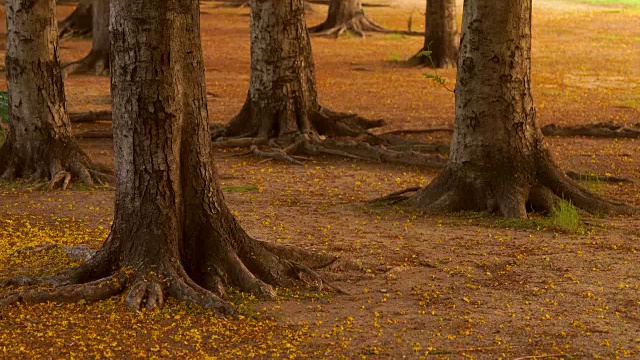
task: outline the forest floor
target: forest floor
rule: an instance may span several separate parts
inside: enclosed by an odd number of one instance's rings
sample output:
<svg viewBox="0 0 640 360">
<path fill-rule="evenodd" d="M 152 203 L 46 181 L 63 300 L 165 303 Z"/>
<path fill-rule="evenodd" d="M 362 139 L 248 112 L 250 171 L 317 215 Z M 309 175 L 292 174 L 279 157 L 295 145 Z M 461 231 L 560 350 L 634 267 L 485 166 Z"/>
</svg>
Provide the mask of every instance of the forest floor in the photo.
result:
<svg viewBox="0 0 640 360">
<path fill-rule="evenodd" d="M 240 149 L 217 152 L 216 163 L 227 202 L 246 230 L 256 238 L 338 254 L 362 266 L 338 266 L 322 273 L 350 295 L 281 289 L 277 301 L 262 302 L 236 293 L 231 297 L 241 316 L 222 320 L 203 310 L 169 300 L 161 311 L 131 312 L 120 297 L 93 304 L 48 304 L 0 308 L 0 358 L 344 358 L 528 358 L 640 358 L 640 220 L 636 217 L 595 218 L 581 213 L 581 223 L 571 231 L 535 214 L 529 221 L 507 221 L 485 214 L 465 213 L 448 216 L 425 216 L 405 208 L 368 206 L 364 201 L 408 187 L 427 184 L 436 170 L 325 157 L 314 158 L 298 166 L 239 156 Z M 553 0 L 535 0 L 534 5 L 532 76 L 539 123 L 569 125 L 611 121 L 624 124 L 640 123 L 640 9 Z M 373 33 L 365 39 L 349 35 L 337 39 L 312 38 L 321 104 L 331 109 L 387 120 L 390 128 L 452 127 L 454 95 L 422 76 L 428 69 L 406 67 L 403 62 L 421 48 L 423 38 Z M 89 188 L 76 185 L 66 191 L 41 192 L 18 182 L 0 184 L 0 279 L 21 273 L 50 273 L 77 263 L 59 249 L 26 254 L 16 250 L 37 244 L 84 244 L 98 248 L 107 235 L 113 212 L 114 187 Z M 216 8 L 208 2 L 202 5 L 202 32 L 211 121 L 224 123 L 241 108 L 248 88 L 250 62 L 247 8 Z M 632 180 L 628 183 L 584 182 L 595 192 L 640 206 L 640 139 L 553 138 L 545 138 L 562 168 L 584 174 L 611 175 Z M 110 109 L 108 77 L 72 76 L 66 80 L 68 105 L 71 112 Z M 370 18 L 390 28 L 406 29 L 408 16 L 413 12 L 413 30 L 424 27 L 422 0 L 387 8 L 365 8 Z M 113 165 L 111 139 L 85 139 L 80 142 L 95 161 Z M 81 58 L 91 48 L 89 39 L 70 39 L 61 44 L 63 62 Z M 323 21 L 327 7 L 316 4 L 307 21 L 312 25 Z M 76 132 L 110 128 L 110 122 L 74 125 Z M 449 141 L 449 132 L 421 136 L 426 140 Z M 455 69 L 437 71 L 453 87 Z M 61 19 L 73 9 L 69 5 L 58 7 Z"/>
</svg>

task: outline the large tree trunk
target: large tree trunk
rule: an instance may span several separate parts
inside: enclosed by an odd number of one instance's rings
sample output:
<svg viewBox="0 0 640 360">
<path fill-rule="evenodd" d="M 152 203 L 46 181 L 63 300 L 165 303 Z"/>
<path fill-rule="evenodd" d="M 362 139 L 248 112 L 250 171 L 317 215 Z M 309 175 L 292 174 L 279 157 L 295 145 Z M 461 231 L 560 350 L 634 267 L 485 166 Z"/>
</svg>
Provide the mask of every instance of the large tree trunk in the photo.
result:
<svg viewBox="0 0 640 360">
<path fill-rule="evenodd" d="M 526 218 L 527 204 L 538 210 L 549 210 L 560 196 L 593 213 L 634 213 L 634 208 L 594 196 L 566 176 L 553 162 L 543 143 L 542 135 L 536 123 L 534 106 L 530 88 L 531 32 L 531 0 L 520 0 L 507 2 L 474 0 L 466 0 L 464 5 L 462 37 L 456 87 L 456 115 L 450 155 L 447 165 L 429 185 L 415 194 L 408 201 L 428 211 L 485 210 L 498 211 L 507 217 Z"/>
<path fill-rule="evenodd" d="M 135 308 L 154 308 L 161 305 L 166 295 L 224 312 L 230 312 L 230 306 L 223 300 L 225 286 L 233 286 L 262 297 L 272 297 L 275 293 L 270 285 L 289 286 L 300 273 L 316 274 L 283 256 L 296 254 L 289 249 L 266 244 L 250 238 L 239 225 L 226 206 L 215 175 L 207 117 L 206 94 L 199 25 L 199 5 L 197 0 L 153 0 L 141 2 L 126 0 L 112 0 L 111 36 L 113 51 L 112 87 L 116 181 L 115 214 L 110 236 L 94 256 L 78 268 L 48 280 L 71 284 L 48 291 L 33 290 L 8 296 L 2 303 L 53 301 L 99 300 L 117 294 L 132 285 L 126 303 Z M 317 256 L 323 261 L 333 259 Z"/>
<path fill-rule="evenodd" d="M 352 31 L 363 37 L 365 31 L 384 32 L 389 31 L 375 23 L 366 16 L 362 7 L 361 0 L 330 0 L 327 19 L 322 23 L 309 29 L 310 33 L 321 34 L 334 35 L 338 36 L 345 31 Z"/>
<path fill-rule="evenodd" d="M 424 46 L 409 62 L 413 64 L 421 64 L 436 68 L 455 67 L 457 62 L 460 39 L 457 27 L 456 12 L 456 0 L 427 0 L 426 11 L 426 26 Z M 429 52 L 428 56 L 423 52 Z"/>
<path fill-rule="evenodd" d="M 302 140 L 318 141 L 320 135 L 333 136 L 359 136 L 368 128 L 384 125 L 383 121 L 370 121 L 351 114 L 339 114 L 323 108 L 318 104 L 315 80 L 314 66 L 308 32 L 305 25 L 303 1 L 299 0 L 285 2 L 274 0 L 251 1 L 251 78 L 247 99 L 239 114 L 229 122 L 224 131 L 224 136 L 235 136 L 250 137 L 254 143 L 265 143 L 272 138 L 277 138 L 280 146 L 287 147 Z"/>
<path fill-rule="evenodd" d="M 66 108 L 64 88 L 59 64 L 57 28 L 55 18 L 55 0 L 12 0 L 7 5 L 7 51 L 6 62 L 9 103 L 8 111 L 9 127 L 7 140 L 0 150 L 0 173 L 5 180 L 20 177 L 34 181 L 49 180 L 52 188 L 58 181 L 63 181 L 63 188 L 67 185 L 71 176 L 77 177 L 87 184 L 93 184 L 93 180 L 101 178 L 100 174 L 93 172 L 93 166 L 85 153 L 81 150 L 71 134 L 70 124 Z"/>
<path fill-rule="evenodd" d="M 71 63 L 65 66 L 64 70 L 65 74 L 82 73 L 100 75 L 107 75 L 109 72 L 109 56 L 110 49 L 109 26 L 109 0 L 92 0 L 92 7 L 92 48 L 89 54 L 84 58 L 76 62 Z"/>
<path fill-rule="evenodd" d="M 81 0 L 77 5 L 75 10 L 66 18 L 58 24 L 59 30 L 59 35 L 60 39 L 72 36 L 87 36 L 91 35 L 92 31 L 93 12 L 92 3 L 93 0 Z"/>
</svg>

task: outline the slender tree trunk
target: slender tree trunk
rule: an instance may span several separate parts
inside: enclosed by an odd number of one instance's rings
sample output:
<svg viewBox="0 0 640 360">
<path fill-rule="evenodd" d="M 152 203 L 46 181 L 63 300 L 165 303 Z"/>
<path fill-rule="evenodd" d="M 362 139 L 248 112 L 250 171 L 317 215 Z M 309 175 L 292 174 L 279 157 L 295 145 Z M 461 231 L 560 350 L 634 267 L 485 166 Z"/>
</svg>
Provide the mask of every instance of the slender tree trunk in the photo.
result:
<svg viewBox="0 0 640 360">
<path fill-rule="evenodd" d="M 55 0 L 14 0 L 7 3 L 7 23 L 8 27 L 6 64 L 9 101 L 9 128 L 7 141 L 0 150 L 0 173 L 5 180 L 20 177 L 35 181 L 42 180 L 51 180 L 50 187 L 62 180 L 65 188 L 73 175 L 87 184 L 93 184 L 93 179 L 100 178 L 99 174 L 93 172 L 93 166 L 87 156 L 79 147 L 72 135 L 66 107 L 64 88 L 61 75 L 58 53 L 57 28 L 55 20 Z"/>
<path fill-rule="evenodd" d="M 541 133 L 535 119 L 535 110 L 530 88 L 531 32 L 531 0 L 520 0 L 507 2 L 474 0 L 465 0 L 462 38 L 456 85 L 456 115 L 453 139 L 448 163 L 431 184 L 416 193 L 409 202 L 429 211 L 485 210 L 498 211 L 507 217 L 526 218 L 527 205 L 539 210 L 549 210 L 561 196 L 578 206 L 594 213 L 631 213 L 637 210 L 623 204 L 603 199 L 589 193 L 568 177 L 554 164 L 544 145 Z"/>
<path fill-rule="evenodd" d="M 421 64 L 436 68 L 455 67 L 457 62 L 460 39 L 457 27 L 456 12 L 456 0 L 427 0 L 426 13 L 426 26 L 424 46 L 409 62 L 413 64 Z M 424 55 L 425 50 L 430 52 L 429 56 Z"/>
<path fill-rule="evenodd" d="M 247 136 L 262 139 L 264 143 L 271 138 L 277 138 L 282 141 L 282 145 L 287 146 L 301 138 L 317 140 L 319 135 L 336 136 L 356 136 L 362 133 L 365 129 L 385 124 L 380 121 L 369 121 L 353 115 L 335 113 L 321 107 L 317 100 L 314 66 L 309 38 L 304 19 L 304 6 L 301 0 L 286 2 L 274 0 L 251 1 L 251 78 L 247 99 L 239 114 L 231 120 L 225 130 L 225 136 Z"/>
<path fill-rule="evenodd" d="M 50 291 L 34 290 L 11 295 L 0 303 L 55 301 L 99 300 L 122 292 L 128 284 L 132 286 L 125 302 L 135 309 L 145 306 L 150 309 L 161 306 L 166 295 L 224 312 L 232 310 L 223 299 L 225 286 L 233 286 L 262 297 L 270 297 L 276 295 L 270 285 L 289 286 L 303 272 L 316 275 L 313 271 L 289 260 L 299 254 L 326 262 L 334 259 L 259 242 L 249 237 L 239 225 L 226 206 L 215 175 L 207 116 L 206 94 L 199 25 L 199 5 L 197 0 L 151 0 L 147 1 L 113 0 L 110 26 L 113 51 L 112 87 L 116 180 L 115 213 L 111 234 L 99 251 L 80 267 L 48 280 L 56 284 L 67 283 Z"/>
<path fill-rule="evenodd" d="M 71 36 L 90 36 L 92 32 L 93 11 L 92 6 L 92 0 L 81 0 L 77 5 L 76 9 L 66 18 L 58 24 L 60 40 Z"/>
<path fill-rule="evenodd" d="M 92 11 L 92 48 L 89 54 L 84 58 L 76 62 L 68 64 L 64 69 L 65 74 L 80 73 L 85 73 L 99 75 L 107 75 L 109 72 L 109 54 L 110 50 L 109 27 L 109 15 L 110 11 L 109 0 L 93 0 L 91 5 Z"/>
</svg>

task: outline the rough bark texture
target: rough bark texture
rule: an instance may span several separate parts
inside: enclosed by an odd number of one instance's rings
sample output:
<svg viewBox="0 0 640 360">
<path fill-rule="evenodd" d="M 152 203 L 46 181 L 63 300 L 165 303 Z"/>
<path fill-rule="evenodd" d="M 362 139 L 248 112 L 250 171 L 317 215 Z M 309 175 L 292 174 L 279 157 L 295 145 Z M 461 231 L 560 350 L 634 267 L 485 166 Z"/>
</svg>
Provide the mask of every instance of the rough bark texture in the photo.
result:
<svg viewBox="0 0 640 360">
<path fill-rule="evenodd" d="M 90 36 L 92 32 L 93 11 L 92 6 L 92 0 L 81 0 L 74 11 L 66 18 L 58 24 L 59 30 L 59 37 L 62 39 L 72 36 Z"/>
<path fill-rule="evenodd" d="M 334 35 L 338 37 L 345 31 L 352 31 L 359 35 L 364 37 L 366 32 L 400 33 L 410 35 L 417 35 L 422 33 L 407 31 L 396 31 L 388 30 L 377 24 L 371 20 L 366 16 L 362 7 L 361 0 L 330 0 L 327 18 L 324 22 L 309 29 L 310 33 L 321 35 Z"/>
<path fill-rule="evenodd" d="M 95 255 L 78 268 L 48 279 L 11 279 L 8 284 L 20 284 L 47 281 L 59 286 L 49 291 L 35 290 L 10 295 L 0 303 L 55 301 L 99 300 L 118 293 L 131 286 L 126 303 L 136 309 L 145 306 L 150 309 L 161 306 L 167 295 L 226 313 L 232 310 L 224 300 L 226 285 L 233 286 L 262 297 L 274 296 L 272 285 L 289 286 L 304 273 L 319 282 L 320 278 L 308 268 L 287 259 L 295 250 L 262 243 L 249 237 L 236 221 L 226 206 L 216 179 L 207 120 L 206 94 L 199 28 L 199 5 L 197 0 L 153 0 L 141 2 L 114 0 L 112 4 L 111 35 L 113 50 L 112 87 L 116 181 L 115 214 L 110 236 Z M 307 261 L 321 260 L 326 262 L 334 258 L 319 256 L 306 256 Z"/>
<path fill-rule="evenodd" d="M 383 120 L 371 121 L 352 114 L 336 113 L 320 106 L 317 99 L 314 68 L 309 37 L 304 20 L 304 6 L 301 0 L 288 1 L 251 1 L 251 52 L 252 62 L 250 86 L 246 102 L 238 115 L 215 135 L 215 146 L 237 147 L 250 146 L 254 154 L 300 164 L 288 154 L 300 153 L 310 155 L 323 153 L 379 161 L 392 159 L 396 162 L 434 166 L 435 162 L 442 165 L 440 155 L 406 154 L 382 148 L 374 149 L 367 144 L 351 144 L 323 141 L 325 137 L 350 137 L 355 139 L 389 144 L 386 140 L 372 134 L 366 130 L 384 125 Z M 271 150 L 266 152 L 258 149 L 262 145 L 270 145 Z"/>
<path fill-rule="evenodd" d="M 58 53 L 58 39 L 55 18 L 55 0 L 15 0 L 7 3 L 7 21 L 8 27 L 6 64 L 7 74 L 9 126 L 8 137 L 0 151 L 0 173 L 3 179 L 24 178 L 32 181 L 49 180 L 51 188 L 61 181 L 65 188 L 72 177 L 77 177 L 88 185 L 104 177 L 96 171 L 85 153 L 81 150 L 71 134 L 70 124 L 66 108 L 64 86 L 61 75 Z"/>
<path fill-rule="evenodd" d="M 426 26 L 424 46 L 414 57 L 410 59 L 410 63 L 415 64 L 421 64 L 437 68 L 455 67 L 457 62 L 460 39 L 457 27 L 456 12 L 456 0 L 427 0 L 426 13 Z M 421 54 L 426 51 L 430 51 L 430 56 L 425 56 Z"/>
<path fill-rule="evenodd" d="M 109 56 L 110 49 L 109 26 L 109 15 L 110 11 L 109 0 L 93 0 L 92 3 L 92 48 L 89 54 L 84 58 L 76 62 L 71 63 L 65 66 L 64 71 L 66 75 L 77 73 L 82 73 L 98 75 L 105 75 L 109 74 Z"/>
<path fill-rule="evenodd" d="M 531 0 L 504 2 L 466 0 L 464 6 L 463 30 L 456 84 L 456 114 L 453 139 L 449 159 L 445 167 L 429 185 L 407 200 L 426 211 L 483 210 L 498 211 L 507 217 L 526 218 L 527 204 L 539 210 L 549 210 L 557 199 L 561 197 L 588 211 L 595 213 L 633 213 L 636 209 L 623 204 L 603 199 L 591 194 L 563 173 L 552 161 L 542 141 L 542 135 L 536 123 L 534 105 L 530 90 Z"/>
</svg>

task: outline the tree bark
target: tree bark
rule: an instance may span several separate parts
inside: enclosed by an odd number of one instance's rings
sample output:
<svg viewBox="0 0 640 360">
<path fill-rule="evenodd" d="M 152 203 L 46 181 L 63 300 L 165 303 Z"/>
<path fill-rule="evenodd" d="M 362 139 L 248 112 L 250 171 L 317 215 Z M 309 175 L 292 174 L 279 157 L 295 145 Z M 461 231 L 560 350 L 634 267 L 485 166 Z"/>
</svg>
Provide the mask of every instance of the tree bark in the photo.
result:
<svg viewBox="0 0 640 360">
<path fill-rule="evenodd" d="M 60 39 L 63 39 L 72 36 L 90 36 L 92 32 L 93 11 L 92 6 L 92 0 L 81 0 L 77 5 L 75 10 L 66 18 L 58 23 L 58 32 Z"/>
<path fill-rule="evenodd" d="M 99 75 L 105 75 L 109 74 L 109 54 L 110 50 L 109 27 L 109 0 L 93 0 L 91 5 L 92 11 L 92 47 L 90 53 L 84 58 L 76 62 L 66 65 L 64 69 L 65 75 L 81 73 Z"/>
<path fill-rule="evenodd" d="M 7 3 L 7 21 L 8 27 L 6 65 L 7 73 L 9 130 L 7 140 L 0 150 L 0 173 L 4 179 L 25 178 L 31 181 L 50 180 L 50 188 L 62 181 L 65 188 L 72 176 L 90 185 L 104 177 L 94 170 L 94 166 L 72 136 L 66 106 L 64 87 L 61 75 L 58 52 L 58 41 L 54 0 L 14 0 Z"/>
<path fill-rule="evenodd" d="M 303 138 L 307 140 L 319 140 L 319 135 L 334 136 L 358 136 L 368 128 L 384 125 L 383 121 L 370 121 L 351 114 L 339 114 L 323 108 L 318 104 L 314 66 L 308 32 L 304 20 L 304 6 L 301 0 L 286 2 L 268 0 L 251 2 L 251 80 L 246 102 L 238 115 L 231 120 L 224 130 L 224 136 L 254 137 L 266 141 L 274 137 L 285 147 Z"/>
<path fill-rule="evenodd" d="M 365 31 L 380 32 L 386 32 L 388 31 L 368 18 L 365 14 L 360 0 L 330 0 L 327 18 L 324 22 L 309 29 L 310 33 L 325 35 L 334 35 L 337 37 L 345 31 L 351 31 L 363 37 Z"/>
<path fill-rule="evenodd" d="M 427 0 L 426 12 L 426 26 L 424 46 L 409 62 L 416 65 L 420 64 L 436 68 L 455 67 L 457 62 L 460 39 L 457 27 L 456 12 L 456 0 Z M 424 52 L 429 52 L 429 56 L 425 56 Z"/>
<path fill-rule="evenodd" d="M 456 116 L 449 160 L 444 168 L 430 184 L 410 198 L 408 202 L 430 212 L 469 210 L 481 210 L 498 211 L 507 217 L 526 218 L 527 205 L 539 210 L 549 210 L 560 197 L 572 202 L 577 206 L 593 213 L 634 213 L 636 209 L 618 202 L 610 201 L 591 194 L 563 173 L 553 162 L 543 142 L 543 137 L 535 119 L 535 110 L 530 88 L 531 32 L 531 0 L 504 2 L 466 0 L 464 4 L 462 37 L 456 87 Z"/>
<path fill-rule="evenodd" d="M 167 295 L 226 313 L 232 310 L 224 300 L 226 286 L 233 286 L 261 297 L 271 297 L 276 294 L 270 285 L 291 286 L 301 272 L 316 275 L 312 270 L 288 259 L 295 251 L 257 241 L 249 237 L 239 225 L 226 206 L 216 178 L 207 119 L 207 107 L 199 23 L 199 5 L 197 0 L 152 0 L 141 2 L 126 0 L 113 0 L 110 26 L 113 50 L 112 87 L 116 179 L 115 214 L 110 236 L 95 255 L 79 267 L 47 280 L 60 286 L 48 291 L 36 289 L 10 295 L 0 303 L 55 301 L 99 300 L 116 294 L 131 285 L 126 304 L 137 309 L 144 306 L 151 309 L 161 306 Z M 317 255 L 316 259 L 331 262 L 332 258 Z M 37 281 L 9 281 L 9 283 L 32 283 Z"/>
</svg>

